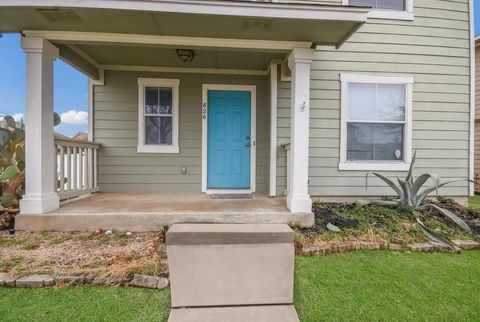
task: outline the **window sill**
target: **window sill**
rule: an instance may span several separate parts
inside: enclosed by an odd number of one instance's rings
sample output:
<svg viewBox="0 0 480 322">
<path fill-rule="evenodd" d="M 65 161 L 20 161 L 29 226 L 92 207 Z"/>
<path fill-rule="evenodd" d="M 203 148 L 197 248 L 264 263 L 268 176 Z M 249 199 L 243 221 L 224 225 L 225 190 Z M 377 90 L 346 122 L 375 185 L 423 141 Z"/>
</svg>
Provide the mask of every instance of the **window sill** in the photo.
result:
<svg viewBox="0 0 480 322">
<path fill-rule="evenodd" d="M 414 13 L 412 12 L 405 11 L 383 10 L 373 10 L 368 13 L 368 18 L 381 19 L 405 20 L 412 21 L 414 20 Z"/>
<path fill-rule="evenodd" d="M 356 171 L 409 171 L 410 163 L 401 162 L 397 163 L 390 163 L 382 162 L 384 163 L 364 162 L 339 162 L 339 170 Z"/>
<path fill-rule="evenodd" d="M 160 145 L 144 145 L 142 146 L 137 146 L 137 153 L 157 153 L 174 154 L 178 154 L 179 152 L 179 146 L 167 145 L 164 146 Z"/>
</svg>

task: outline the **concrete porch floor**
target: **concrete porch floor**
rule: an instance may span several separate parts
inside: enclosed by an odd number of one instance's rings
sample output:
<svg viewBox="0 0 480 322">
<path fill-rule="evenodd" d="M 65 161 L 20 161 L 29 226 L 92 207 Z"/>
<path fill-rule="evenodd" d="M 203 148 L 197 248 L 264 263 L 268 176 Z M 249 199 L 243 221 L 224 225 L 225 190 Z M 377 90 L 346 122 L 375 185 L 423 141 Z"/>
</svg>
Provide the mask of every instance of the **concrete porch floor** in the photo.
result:
<svg viewBox="0 0 480 322">
<path fill-rule="evenodd" d="M 290 213 L 286 207 L 285 197 L 277 197 L 273 198 L 262 194 L 254 194 L 251 199 L 214 199 L 203 193 L 98 193 L 88 197 L 63 203 L 58 210 L 46 214 L 36 215 L 17 215 L 16 220 L 16 230 L 46 231 L 92 231 L 97 228 L 136 232 L 151 231 L 156 231 L 176 223 L 292 223 L 305 226 L 313 225 L 313 213 Z"/>
</svg>

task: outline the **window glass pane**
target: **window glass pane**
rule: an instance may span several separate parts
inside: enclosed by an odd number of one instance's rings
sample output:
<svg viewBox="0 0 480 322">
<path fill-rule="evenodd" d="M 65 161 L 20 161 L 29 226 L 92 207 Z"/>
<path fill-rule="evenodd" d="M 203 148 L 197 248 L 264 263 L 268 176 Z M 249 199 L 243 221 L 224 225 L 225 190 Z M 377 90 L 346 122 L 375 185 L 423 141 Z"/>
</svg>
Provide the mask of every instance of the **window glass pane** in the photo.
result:
<svg viewBox="0 0 480 322">
<path fill-rule="evenodd" d="M 352 161 L 372 160 L 383 161 L 403 160 L 403 138 L 404 124 L 371 124 L 349 123 L 347 126 L 347 160 Z"/>
<path fill-rule="evenodd" d="M 376 124 L 374 127 L 374 160 L 403 160 L 403 131 L 404 125 L 400 124 Z"/>
<path fill-rule="evenodd" d="M 172 114 L 172 105 L 173 107 L 172 98 L 172 88 L 159 88 L 160 96 L 160 109 L 159 113 L 162 114 Z"/>
<path fill-rule="evenodd" d="M 348 96 L 347 119 L 351 121 L 370 120 L 376 120 L 375 102 L 376 90 L 376 84 L 348 84 Z"/>
<path fill-rule="evenodd" d="M 405 111 L 406 89 L 405 85 L 391 85 L 379 84 L 377 90 L 377 113 L 376 120 L 385 121 L 405 121 Z"/>
<path fill-rule="evenodd" d="M 376 8 L 380 9 L 384 9 L 397 10 L 404 11 L 405 9 L 405 0 L 377 0 L 377 6 Z"/>
<path fill-rule="evenodd" d="M 160 142 L 160 117 L 156 117 L 148 116 L 145 119 L 145 144 L 149 145 L 153 145 L 161 143 Z"/>
<path fill-rule="evenodd" d="M 375 7 L 376 5 L 376 0 L 350 0 L 349 3 L 351 5 L 356 6 L 360 6 Z"/>
<path fill-rule="evenodd" d="M 160 139 L 160 143 L 163 144 L 171 145 L 172 143 L 172 117 L 161 117 L 161 122 Z"/>
<path fill-rule="evenodd" d="M 378 9 L 399 10 L 404 11 L 405 9 L 405 0 L 350 0 L 348 4 L 355 6 L 365 6 L 374 8 Z"/>
<path fill-rule="evenodd" d="M 369 124 L 349 123 L 347 127 L 347 160 L 373 160 L 374 152 L 373 154 L 374 148 L 373 144 L 374 140 L 374 124 Z"/>
<path fill-rule="evenodd" d="M 150 145 L 154 145 L 163 144 L 172 145 L 172 117 L 165 117 L 149 116 L 145 116 L 145 144 Z"/>
<path fill-rule="evenodd" d="M 405 121 L 406 88 L 405 85 L 373 84 L 348 84 L 347 121 Z"/>
<path fill-rule="evenodd" d="M 154 87 L 146 87 L 145 90 L 145 113 L 148 114 L 158 114 L 159 104 L 159 89 Z"/>
</svg>

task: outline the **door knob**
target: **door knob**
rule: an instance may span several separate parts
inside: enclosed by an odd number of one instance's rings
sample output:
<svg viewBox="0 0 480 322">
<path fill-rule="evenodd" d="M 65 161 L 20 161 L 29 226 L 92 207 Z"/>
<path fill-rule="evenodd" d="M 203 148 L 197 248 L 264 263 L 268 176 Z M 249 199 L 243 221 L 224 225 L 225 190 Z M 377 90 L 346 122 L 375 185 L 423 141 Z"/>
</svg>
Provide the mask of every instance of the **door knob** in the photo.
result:
<svg viewBox="0 0 480 322">
<path fill-rule="evenodd" d="M 252 146 L 251 145 L 251 137 L 250 136 L 246 136 L 246 140 L 248 141 L 245 146 L 248 147 Z"/>
</svg>

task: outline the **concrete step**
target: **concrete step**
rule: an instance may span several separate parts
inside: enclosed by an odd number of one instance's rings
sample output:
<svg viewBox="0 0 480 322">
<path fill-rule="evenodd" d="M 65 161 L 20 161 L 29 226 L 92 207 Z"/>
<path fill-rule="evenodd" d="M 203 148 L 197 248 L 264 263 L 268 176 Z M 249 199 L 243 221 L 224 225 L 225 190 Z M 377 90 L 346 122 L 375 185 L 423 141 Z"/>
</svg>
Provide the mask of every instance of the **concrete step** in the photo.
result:
<svg viewBox="0 0 480 322">
<path fill-rule="evenodd" d="M 226 307 L 191 308 L 183 309 L 172 309 L 168 322 L 248 322 L 299 322 L 299 320 L 293 305 L 273 305 L 271 306 L 248 306 Z"/>
<path fill-rule="evenodd" d="M 294 232 L 289 226 L 280 224 L 175 224 L 167 232 L 166 239 L 168 260 L 170 275 L 172 308 L 184 307 L 289 304 L 293 304 L 294 246 Z"/>
</svg>

